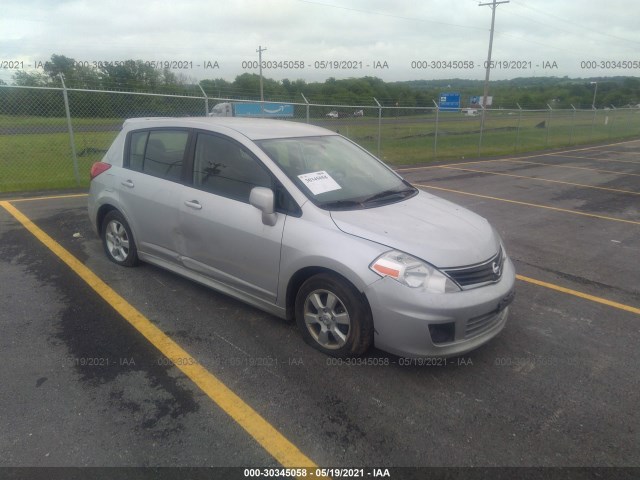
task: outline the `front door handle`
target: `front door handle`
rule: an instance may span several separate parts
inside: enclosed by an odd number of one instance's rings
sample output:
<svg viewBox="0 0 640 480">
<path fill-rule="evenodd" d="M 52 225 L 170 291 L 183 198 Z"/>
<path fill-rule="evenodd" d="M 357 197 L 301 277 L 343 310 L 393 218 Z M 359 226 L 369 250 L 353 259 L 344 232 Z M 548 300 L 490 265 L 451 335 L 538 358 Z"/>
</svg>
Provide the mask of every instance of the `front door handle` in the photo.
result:
<svg viewBox="0 0 640 480">
<path fill-rule="evenodd" d="M 198 210 L 202 209 L 202 205 L 196 200 L 193 200 L 189 201 L 184 201 L 185 205 L 191 208 Z"/>
<path fill-rule="evenodd" d="M 134 183 L 129 179 L 125 181 L 122 181 L 121 183 L 122 185 L 129 188 L 133 188 L 134 187 Z"/>
</svg>

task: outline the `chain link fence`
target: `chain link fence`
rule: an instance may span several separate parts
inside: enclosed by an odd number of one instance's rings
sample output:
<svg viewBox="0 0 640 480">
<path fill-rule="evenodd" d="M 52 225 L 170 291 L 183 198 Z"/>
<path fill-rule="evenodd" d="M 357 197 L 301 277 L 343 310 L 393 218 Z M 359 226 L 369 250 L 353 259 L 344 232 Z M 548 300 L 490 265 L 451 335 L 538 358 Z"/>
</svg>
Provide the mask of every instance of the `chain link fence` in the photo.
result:
<svg viewBox="0 0 640 480">
<path fill-rule="evenodd" d="M 616 108 L 596 110 L 562 110 L 549 108 L 545 110 L 511 109 L 464 109 L 460 111 L 445 111 L 438 108 L 383 106 L 375 98 L 370 105 L 332 105 L 310 102 L 303 96 L 303 102 L 277 102 L 287 106 L 285 120 L 309 123 L 324 127 L 348 137 L 391 165 L 409 165 L 439 160 L 510 154 L 636 137 L 640 135 L 640 108 Z M 0 86 L 0 192 L 86 187 L 91 164 L 100 160 L 117 134 L 125 118 L 167 116 L 204 116 L 220 103 L 228 104 L 234 113 L 239 112 L 238 105 L 259 106 L 257 116 L 271 116 L 270 109 L 274 103 L 208 97 L 204 91 L 193 95 L 175 95 L 41 87 Z"/>
</svg>

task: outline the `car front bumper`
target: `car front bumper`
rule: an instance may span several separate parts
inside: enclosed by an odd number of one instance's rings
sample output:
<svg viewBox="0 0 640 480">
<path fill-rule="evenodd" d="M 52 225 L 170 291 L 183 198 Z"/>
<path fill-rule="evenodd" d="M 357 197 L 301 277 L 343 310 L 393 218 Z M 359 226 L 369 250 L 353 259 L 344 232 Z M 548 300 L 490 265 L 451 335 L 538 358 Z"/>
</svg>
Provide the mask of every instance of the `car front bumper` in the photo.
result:
<svg viewBox="0 0 640 480">
<path fill-rule="evenodd" d="M 370 285 L 364 292 L 369 302 L 373 316 L 375 332 L 374 336 L 375 346 L 382 350 L 405 357 L 444 357 L 461 355 L 481 346 L 499 333 L 505 326 L 509 312 L 509 304 L 514 297 L 515 270 L 511 260 L 507 258 L 504 263 L 502 276 L 498 282 L 480 287 L 453 293 L 432 293 L 422 288 L 416 289 L 408 287 L 388 277 L 384 277 Z M 441 331 L 449 332 L 443 338 Z"/>
</svg>

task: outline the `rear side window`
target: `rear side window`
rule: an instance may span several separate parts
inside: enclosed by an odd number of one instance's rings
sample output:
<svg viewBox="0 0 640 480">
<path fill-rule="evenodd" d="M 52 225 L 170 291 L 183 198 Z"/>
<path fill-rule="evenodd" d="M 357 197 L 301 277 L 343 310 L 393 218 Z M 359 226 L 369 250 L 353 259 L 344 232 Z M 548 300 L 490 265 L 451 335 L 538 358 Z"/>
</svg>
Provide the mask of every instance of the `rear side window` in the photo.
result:
<svg viewBox="0 0 640 480">
<path fill-rule="evenodd" d="M 212 193 L 248 203 L 251 189 L 256 186 L 272 188 L 271 176 L 264 167 L 245 150 L 239 145 L 228 139 L 215 135 L 200 133 L 197 138 L 195 150 L 193 180 L 194 187 Z"/>
<path fill-rule="evenodd" d="M 132 133 L 130 140 L 129 157 L 128 167 L 133 170 L 139 171 L 150 175 L 174 181 L 181 181 L 182 167 L 189 136 L 188 131 L 163 129 Z"/>
</svg>

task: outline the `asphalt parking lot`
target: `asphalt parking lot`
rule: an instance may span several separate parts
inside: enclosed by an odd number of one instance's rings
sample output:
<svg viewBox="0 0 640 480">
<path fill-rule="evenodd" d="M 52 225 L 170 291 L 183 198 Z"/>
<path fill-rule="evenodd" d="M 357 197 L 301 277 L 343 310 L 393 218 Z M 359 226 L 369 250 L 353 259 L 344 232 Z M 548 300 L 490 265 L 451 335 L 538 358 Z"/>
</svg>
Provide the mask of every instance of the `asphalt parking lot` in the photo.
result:
<svg viewBox="0 0 640 480">
<path fill-rule="evenodd" d="M 490 343 L 464 357 L 418 365 L 375 350 L 360 362 L 340 364 L 305 345 L 295 326 L 154 266 L 123 269 L 108 261 L 88 222 L 85 194 L 55 195 L 45 198 L 4 198 L 0 210 L 0 363 L 0 466 L 200 466 L 267 467 L 313 465 L 332 467 L 498 466 L 503 467 L 640 467 L 640 140 L 590 148 L 398 169 L 414 185 L 460 204 L 488 218 L 501 235 L 518 272 L 517 294 L 506 329 Z M 200 369 L 185 372 L 174 365 L 177 358 Z M 33 234 L 39 229 L 52 240 L 44 243 Z"/>
</svg>

